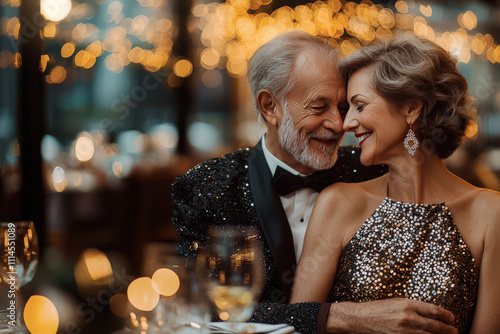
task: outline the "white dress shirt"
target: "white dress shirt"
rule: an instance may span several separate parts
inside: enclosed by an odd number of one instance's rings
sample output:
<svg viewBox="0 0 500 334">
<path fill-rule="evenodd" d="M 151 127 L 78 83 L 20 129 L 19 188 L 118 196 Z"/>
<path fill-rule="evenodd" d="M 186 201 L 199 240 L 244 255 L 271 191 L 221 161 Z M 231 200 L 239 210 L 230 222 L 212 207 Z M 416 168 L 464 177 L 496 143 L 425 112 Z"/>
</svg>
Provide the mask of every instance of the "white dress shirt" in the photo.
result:
<svg viewBox="0 0 500 334">
<path fill-rule="evenodd" d="M 297 261 L 299 260 L 303 247 L 305 233 L 307 228 L 314 204 L 319 194 L 319 193 L 312 189 L 308 188 L 304 188 L 285 196 L 280 196 L 280 199 L 289 222 L 293 237 L 295 252 Z M 279 166 L 295 175 L 305 176 L 283 162 L 273 155 L 267 148 L 265 142 L 265 133 L 261 139 L 263 152 L 272 175 L 274 176 L 277 166 Z"/>
</svg>

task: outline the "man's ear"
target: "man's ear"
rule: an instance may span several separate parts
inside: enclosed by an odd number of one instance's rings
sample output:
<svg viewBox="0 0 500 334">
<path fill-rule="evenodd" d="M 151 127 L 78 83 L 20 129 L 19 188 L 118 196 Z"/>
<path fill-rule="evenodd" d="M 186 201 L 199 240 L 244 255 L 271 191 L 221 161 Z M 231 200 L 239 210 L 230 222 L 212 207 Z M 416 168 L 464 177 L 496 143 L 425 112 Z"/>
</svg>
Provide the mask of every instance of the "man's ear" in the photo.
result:
<svg viewBox="0 0 500 334">
<path fill-rule="evenodd" d="M 405 116 L 408 124 L 414 124 L 420 116 L 423 104 L 423 102 L 418 100 L 419 101 L 414 101 L 407 105 L 405 109 Z"/>
<path fill-rule="evenodd" d="M 265 89 L 262 89 L 257 94 L 257 100 L 258 106 L 263 116 L 268 124 L 277 125 L 277 118 L 276 111 L 277 103 L 271 92 Z"/>
</svg>

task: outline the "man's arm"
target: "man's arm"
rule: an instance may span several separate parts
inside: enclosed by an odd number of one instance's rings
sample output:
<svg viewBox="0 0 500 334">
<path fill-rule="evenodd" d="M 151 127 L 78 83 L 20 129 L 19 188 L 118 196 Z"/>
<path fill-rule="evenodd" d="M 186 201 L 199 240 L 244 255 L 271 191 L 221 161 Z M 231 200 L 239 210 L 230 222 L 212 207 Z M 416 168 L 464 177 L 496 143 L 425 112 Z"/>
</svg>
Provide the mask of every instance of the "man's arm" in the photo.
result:
<svg viewBox="0 0 500 334">
<path fill-rule="evenodd" d="M 444 309 L 432 304 L 413 300 L 398 298 L 361 303 L 355 303 L 347 302 L 331 304 L 326 325 L 326 332 L 331 333 L 451 333 L 458 333 L 457 329 L 450 325 L 453 321 L 454 317 L 452 313 Z"/>
<path fill-rule="evenodd" d="M 294 326 L 296 331 L 303 334 L 328 333 L 430 333 L 453 334 L 458 333 L 457 329 L 450 325 L 454 318 L 451 312 L 432 304 L 419 301 L 397 298 L 361 303 L 354 303 L 348 302 L 329 304 L 323 304 L 311 302 L 291 304 L 269 303 L 259 303 L 256 308 L 249 322 L 276 324 L 286 323 Z M 321 318 L 321 309 L 326 309 L 327 320 Z"/>
<path fill-rule="evenodd" d="M 316 334 L 317 318 L 321 304 L 310 302 L 307 303 L 288 304 L 272 303 L 261 303 L 257 304 L 256 308 L 249 322 L 275 324 L 280 324 L 285 323 L 294 326 L 296 332 L 303 334 Z"/>
<path fill-rule="evenodd" d="M 206 215 L 206 208 L 209 202 L 204 193 L 196 189 L 196 180 L 188 173 L 180 176 L 174 180 L 172 188 L 172 197 L 174 208 L 172 222 L 177 232 L 179 238 L 178 249 L 178 255 L 193 258 L 197 256 L 198 247 L 206 241 L 206 235 L 208 219 Z"/>
</svg>

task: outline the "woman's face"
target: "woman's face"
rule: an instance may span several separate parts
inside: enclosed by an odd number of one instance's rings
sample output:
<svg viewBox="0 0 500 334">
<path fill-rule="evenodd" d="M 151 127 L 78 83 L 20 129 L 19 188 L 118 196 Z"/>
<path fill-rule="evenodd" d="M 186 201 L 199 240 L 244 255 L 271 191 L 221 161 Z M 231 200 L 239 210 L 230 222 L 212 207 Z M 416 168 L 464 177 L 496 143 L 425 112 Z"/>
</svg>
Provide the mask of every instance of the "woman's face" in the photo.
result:
<svg viewBox="0 0 500 334">
<path fill-rule="evenodd" d="M 366 166 L 378 164 L 390 164 L 396 159 L 400 159 L 405 152 L 403 141 L 409 128 L 406 119 L 396 105 L 389 102 L 379 95 L 371 86 L 373 71 L 371 67 L 366 67 L 354 72 L 349 79 L 347 89 L 347 96 L 349 104 L 349 109 L 344 122 L 344 130 L 353 132 L 359 141 L 361 149 L 361 163 Z"/>
</svg>

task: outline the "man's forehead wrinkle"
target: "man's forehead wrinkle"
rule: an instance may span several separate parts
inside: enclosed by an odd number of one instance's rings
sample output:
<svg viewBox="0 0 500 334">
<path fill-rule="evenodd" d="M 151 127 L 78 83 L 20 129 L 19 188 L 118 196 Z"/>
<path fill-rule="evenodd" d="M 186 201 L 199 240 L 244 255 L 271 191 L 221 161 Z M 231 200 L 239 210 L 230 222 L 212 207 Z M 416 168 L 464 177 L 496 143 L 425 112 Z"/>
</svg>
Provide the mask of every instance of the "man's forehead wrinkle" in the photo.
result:
<svg viewBox="0 0 500 334">
<path fill-rule="evenodd" d="M 316 101 L 322 100 L 324 101 L 329 100 L 320 92 L 318 92 L 318 89 L 311 89 L 306 97 L 306 98 L 304 101 L 304 106 L 306 106 Z"/>
<path fill-rule="evenodd" d="M 319 86 L 315 87 L 309 91 L 305 101 L 304 100 L 304 105 L 307 105 L 313 102 L 320 101 L 330 103 L 336 100 L 340 101 L 345 100 L 345 95 L 346 95 L 344 87 L 333 88 L 329 85 L 325 84 L 324 86 Z"/>
</svg>

